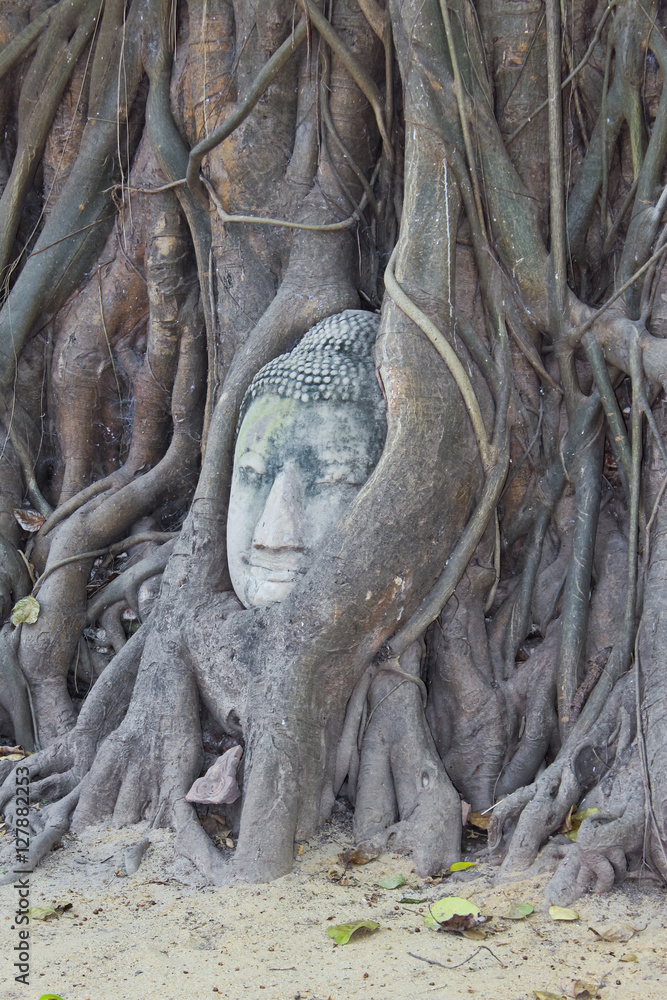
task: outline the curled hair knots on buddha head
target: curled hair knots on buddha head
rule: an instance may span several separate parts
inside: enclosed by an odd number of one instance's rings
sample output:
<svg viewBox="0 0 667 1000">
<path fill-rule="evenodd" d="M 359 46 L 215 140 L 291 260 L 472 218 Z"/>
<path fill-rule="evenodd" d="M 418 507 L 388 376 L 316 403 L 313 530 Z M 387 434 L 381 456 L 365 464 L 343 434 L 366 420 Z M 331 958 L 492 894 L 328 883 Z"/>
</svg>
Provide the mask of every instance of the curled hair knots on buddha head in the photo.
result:
<svg viewBox="0 0 667 1000">
<path fill-rule="evenodd" d="M 375 374 L 374 361 L 374 345 L 380 319 L 379 315 L 365 311 L 349 309 L 324 319 L 309 330 L 291 352 L 278 356 L 259 370 L 250 384 L 243 401 L 239 418 L 239 426 L 252 401 L 263 395 L 270 394 L 292 398 L 303 403 L 325 400 L 336 402 L 354 402 L 365 401 L 382 405 L 382 397 Z"/>
</svg>

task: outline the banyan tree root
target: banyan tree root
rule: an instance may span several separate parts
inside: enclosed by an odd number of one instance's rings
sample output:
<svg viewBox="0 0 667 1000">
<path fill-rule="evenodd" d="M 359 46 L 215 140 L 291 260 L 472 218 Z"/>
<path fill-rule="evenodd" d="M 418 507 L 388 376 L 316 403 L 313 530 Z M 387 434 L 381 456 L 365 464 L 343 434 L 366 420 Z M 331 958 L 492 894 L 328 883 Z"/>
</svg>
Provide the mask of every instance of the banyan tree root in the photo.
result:
<svg viewBox="0 0 667 1000">
<path fill-rule="evenodd" d="M 460 799 L 449 778 L 439 757 L 425 718 L 421 687 L 410 678 L 419 679 L 422 650 L 421 642 L 414 642 L 400 659 L 400 672 L 390 669 L 382 669 L 372 682 L 369 693 L 369 713 L 363 738 L 355 804 L 354 836 L 357 843 L 389 848 L 412 856 L 418 875 L 432 875 L 459 858 L 461 823 Z"/>
<path fill-rule="evenodd" d="M 648 805 L 642 773 L 639 748 L 634 717 L 628 714 L 626 706 L 622 706 L 619 712 L 620 730 L 616 739 L 616 750 L 609 769 L 579 804 L 579 810 L 592 810 L 578 830 L 576 843 L 572 845 L 547 888 L 548 901 L 567 904 L 588 891 L 609 892 L 615 883 L 623 881 L 628 871 L 639 869 L 646 853 Z"/>
<path fill-rule="evenodd" d="M 61 835 L 69 826 L 71 817 L 79 799 L 81 784 L 90 770 L 98 750 L 108 735 L 119 725 L 129 705 L 146 637 L 145 629 L 139 629 L 105 671 L 84 703 L 75 728 L 46 748 L 28 757 L 22 765 L 28 768 L 31 781 L 31 797 L 34 802 L 49 803 L 38 812 L 31 810 L 31 821 L 38 820 L 39 830 L 60 830 Z M 14 824 L 15 792 L 14 774 L 10 774 L 0 788 L 0 809 L 9 825 Z M 59 837 L 54 840 L 44 837 L 31 842 L 31 865 L 37 864 L 48 852 Z"/>
<path fill-rule="evenodd" d="M 498 803 L 493 812 L 489 827 L 489 846 L 497 855 L 507 851 L 501 867 L 501 875 L 513 875 L 528 868 L 534 861 L 546 837 L 561 827 L 571 807 L 580 802 L 584 793 L 603 779 L 617 759 L 622 762 L 635 735 L 634 676 L 631 671 L 619 681 L 600 716 L 587 733 L 574 736 L 554 761 L 531 785 L 522 787 Z"/>
<path fill-rule="evenodd" d="M 604 893 L 611 891 L 615 883 L 623 881 L 629 869 L 635 868 L 640 864 L 645 838 L 645 798 L 643 788 L 635 766 L 633 778 L 634 788 L 625 788 L 625 795 L 615 805 L 609 804 L 613 812 L 596 814 L 586 819 L 579 829 L 576 843 L 571 847 L 548 886 L 546 895 L 548 901 L 566 905 L 589 891 Z"/>
</svg>

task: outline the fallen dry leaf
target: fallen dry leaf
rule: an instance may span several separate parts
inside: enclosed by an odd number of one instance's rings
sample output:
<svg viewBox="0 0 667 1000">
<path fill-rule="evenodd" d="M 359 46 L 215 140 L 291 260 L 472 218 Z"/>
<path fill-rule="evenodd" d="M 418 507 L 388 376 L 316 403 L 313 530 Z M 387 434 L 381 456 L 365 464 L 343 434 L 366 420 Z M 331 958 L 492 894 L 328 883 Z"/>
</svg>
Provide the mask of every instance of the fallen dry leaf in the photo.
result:
<svg viewBox="0 0 667 1000">
<path fill-rule="evenodd" d="M 36 511 L 31 509 L 25 509 L 15 508 L 13 512 L 16 520 L 24 531 L 31 533 L 38 531 L 45 522 L 45 517 Z"/>
<path fill-rule="evenodd" d="M 33 624 L 37 621 L 40 611 L 40 606 L 37 600 L 33 596 L 28 596 L 17 601 L 12 610 L 11 617 L 12 624 L 16 626 L 23 623 L 28 624 Z"/>
<path fill-rule="evenodd" d="M 581 979 L 576 979 L 565 988 L 565 995 L 576 1000 L 592 1000 L 600 990 L 600 983 L 585 981 Z"/>
<path fill-rule="evenodd" d="M 607 942 L 619 942 L 624 943 L 630 940 L 636 932 L 635 928 L 627 922 L 621 922 L 612 924 L 608 927 L 599 927 L 589 926 L 589 930 L 593 932 L 597 937 Z"/>
<path fill-rule="evenodd" d="M 491 817 L 490 815 L 482 815 L 481 813 L 473 811 L 470 815 L 469 820 L 471 825 L 479 829 L 487 830 L 488 828 Z"/>
<path fill-rule="evenodd" d="M 349 849 L 341 853 L 338 858 L 339 862 L 345 866 L 353 865 L 358 866 L 363 866 L 377 859 L 380 855 L 380 851 L 365 850 L 361 847 L 356 849 Z"/>
</svg>

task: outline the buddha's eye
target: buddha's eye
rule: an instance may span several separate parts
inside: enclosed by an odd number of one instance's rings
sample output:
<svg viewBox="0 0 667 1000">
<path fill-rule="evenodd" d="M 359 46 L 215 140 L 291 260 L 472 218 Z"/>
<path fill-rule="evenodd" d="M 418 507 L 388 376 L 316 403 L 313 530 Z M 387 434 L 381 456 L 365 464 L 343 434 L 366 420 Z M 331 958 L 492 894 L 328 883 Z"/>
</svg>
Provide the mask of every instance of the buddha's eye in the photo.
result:
<svg viewBox="0 0 667 1000">
<path fill-rule="evenodd" d="M 267 471 L 260 471 L 256 468 L 250 465 L 242 465 L 238 468 L 240 481 L 245 485 L 255 488 L 259 488 L 270 483 L 273 477 Z"/>
</svg>

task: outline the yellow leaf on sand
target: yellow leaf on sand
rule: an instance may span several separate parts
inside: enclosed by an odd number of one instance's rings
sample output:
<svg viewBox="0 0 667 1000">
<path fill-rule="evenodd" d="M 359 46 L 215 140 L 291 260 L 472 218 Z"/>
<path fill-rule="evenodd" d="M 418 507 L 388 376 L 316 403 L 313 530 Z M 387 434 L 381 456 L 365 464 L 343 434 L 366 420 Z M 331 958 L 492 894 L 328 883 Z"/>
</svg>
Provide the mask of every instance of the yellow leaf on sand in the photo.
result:
<svg viewBox="0 0 667 1000">
<path fill-rule="evenodd" d="M 552 919 L 556 921 L 575 921 L 579 919 L 577 912 L 571 909 L 555 905 L 549 906 L 549 914 Z"/>
</svg>

